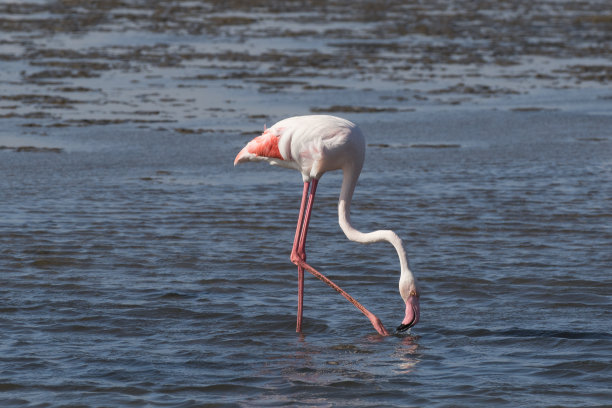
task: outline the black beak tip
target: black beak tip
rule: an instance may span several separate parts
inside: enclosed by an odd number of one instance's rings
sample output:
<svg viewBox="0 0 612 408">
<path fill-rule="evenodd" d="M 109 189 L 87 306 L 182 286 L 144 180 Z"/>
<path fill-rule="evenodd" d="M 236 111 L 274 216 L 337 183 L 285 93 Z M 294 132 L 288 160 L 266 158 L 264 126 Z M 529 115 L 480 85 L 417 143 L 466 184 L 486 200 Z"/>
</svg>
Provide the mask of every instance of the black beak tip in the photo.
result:
<svg viewBox="0 0 612 408">
<path fill-rule="evenodd" d="M 399 333 L 404 332 L 409 329 L 413 325 L 410 323 L 408 324 L 403 324 L 399 325 L 396 329 L 396 333 L 397 331 Z"/>
</svg>

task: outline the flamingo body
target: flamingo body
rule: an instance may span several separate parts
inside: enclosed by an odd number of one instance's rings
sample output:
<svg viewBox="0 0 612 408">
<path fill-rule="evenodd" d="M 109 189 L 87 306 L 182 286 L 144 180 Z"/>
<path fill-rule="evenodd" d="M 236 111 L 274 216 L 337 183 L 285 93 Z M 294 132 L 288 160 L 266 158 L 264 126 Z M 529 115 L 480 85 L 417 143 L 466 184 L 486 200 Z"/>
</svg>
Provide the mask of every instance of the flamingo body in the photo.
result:
<svg viewBox="0 0 612 408">
<path fill-rule="evenodd" d="M 314 179 L 318 179 L 327 171 L 337 170 L 352 164 L 361 169 L 365 156 L 365 140 L 359 128 L 350 121 L 337 117 L 325 115 L 311 115 L 288 118 L 280 121 L 247 144 L 237 156 L 234 165 L 248 161 L 266 161 L 271 164 L 294 169 L 300 171 L 305 182 Z"/>
<path fill-rule="evenodd" d="M 306 262 L 305 241 L 317 184 L 322 175 L 328 171 L 343 170 L 343 179 L 338 208 L 339 222 L 341 229 L 350 240 L 362 243 L 386 241 L 394 246 L 399 256 L 401 271 L 399 284 L 400 294 L 406 304 L 404 320 L 397 330 L 403 331 L 415 325 L 419 320 L 419 290 L 416 280 L 409 267 L 402 241 L 392 230 L 382 230 L 366 233 L 355 230 L 350 221 L 350 203 L 365 157 L 365 139 L 360 129 L 350 121 L 337 117 L 325 115 L 310 115 L 287 118 L 278 122 L 248 143 L 236 156 L 234 165 L 250 161 L 265 161 L 271 164 L 298 170 L 302 175 L 304 186 L 301 206 L 291 258 L 292 262 L 298 266 L 298 316 L 297 331 L 301 331 L 303 288 L 303 271 L 307 270 L 336 290 L 362 311 L 370 320 L 377 331 L 384 336 L 389 334 L 378 318 L 353 298 Z"/>
</svg>

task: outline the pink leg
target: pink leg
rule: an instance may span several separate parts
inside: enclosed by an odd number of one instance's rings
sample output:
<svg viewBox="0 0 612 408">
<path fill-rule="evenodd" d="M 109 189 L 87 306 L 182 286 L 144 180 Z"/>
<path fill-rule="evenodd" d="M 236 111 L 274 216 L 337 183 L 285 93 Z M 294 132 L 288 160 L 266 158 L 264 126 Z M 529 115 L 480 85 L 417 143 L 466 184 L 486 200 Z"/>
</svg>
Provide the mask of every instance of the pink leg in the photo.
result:
<svg viewBox="0 0 612 408">
<path fill-rule="evenodd" d="M 305 182 L 304 191 L 299 219 L 291 257 L 292 262 L 298 266 L 299 273 L 301 272 L 301 279 L 303 279 L 303 270 L 306 269 L 313 275 L 327 284 L 347 299 L 363 313 L 371 322 L 378 333 L 384 336 L 390 335 L 381 322 L 374 314 L 370 312 L 351 296 L 329 279 L 306 263 L 305 245 L 307 232 L 308 227 L 318 180 L 312 180 L 312 188 L 308 198 L 308 203 L 305 215 L 302 215 L 307 193 L 308 187 Z M 298 304 L 298 327 L 297 332 L 301 331 L 301 304 Z M 300 291 L 299 301 L 303 300 L 303 293 Z M 299 236 L 298 240 L 298 230 L 300 230 Z M 303 282 L 301 288 L 303 291 Z"/>
<path fill-rule="evenodd" d="M 298 219 L 298 227 L 296 230 L 296 236 L 294 242 L 294 247 L 292 253 L 295 253 L 301 259 L 305 261 L 306 259 L 305 246 L 308 227 L 318 180 L 314 179 L 311 183 L 305 183 L 304 188 L 299 218 Z M 301 332 L 301 326 L 303 311 L 304 274 L 304 269 L 298 265 L 298 314 L 296 332 Z M 307 196 L 307 206 L 304 213 L 304 208 L 306 201 Z M 298 229 L 300 229 L 299 238 L 298 237 Z M 308 192 L 309 186 L 310 188 L 310 192 Z"/>
<path fill-rule="evenodd" d="M 305 262 L 300 260 L 298 262 L 298 266 L 301 266 L 319 279 L 327 284 L 334 289 L 360 310 L 371 322 L 376 331 L 381 335 L 386 336 L 390 334 L 385 328 L 379 318 L 370 312 L 355 299 L 342 289 L 329 279 L 309 265 Z"/>
<path fill-rule="evenodd" d="M 303 192 L 297 226 L 292 250 L 292 254 L 297 253 L 300 244 L 300 240 L 303 224 L 304 215 L 310 184 L 309 182 L 305 182 Z M 298 265 L 298 304 L 297 317 L 296 332 L 301 332 L 301 329 L 303 310 L 304 275 L 304 269 Z"/>
<path fill-rule="evenodd" d="M 308 201 L 301 231 L 301 233 L 297 250 L 297 254 L 302 260 L 306 260 L 305 246 L 306 242 L 306 238 L 314 200 L 315 195 L 318 182 L 319 180 L 313 179 L 311 183 L 311 187 L 310 192 L 308 197 Z"/>
</svg>

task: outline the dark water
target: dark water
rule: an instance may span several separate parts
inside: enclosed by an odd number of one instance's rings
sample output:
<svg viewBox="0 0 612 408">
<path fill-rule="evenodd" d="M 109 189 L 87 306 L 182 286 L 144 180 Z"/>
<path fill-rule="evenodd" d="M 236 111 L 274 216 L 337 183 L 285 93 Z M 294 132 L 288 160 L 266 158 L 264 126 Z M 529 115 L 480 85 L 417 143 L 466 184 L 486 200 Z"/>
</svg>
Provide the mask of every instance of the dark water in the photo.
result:
<svg viewBox="0 0 612 408">
<path fill-rule="evenodd" d="M 610 406 L 612 374 L 612 109 L 609 12 L 605 2 L 476 2 L 384 3 L 301 2 L 272 5 L 236 2 L 92 2 L 86 5 L 67 2 L 0 3 L 0 405 L 9 407 L 110 406 L 510 406 Z M 307 275 L 303 335 L 295 334 L 296 269 L 288 260 L 302 187 L 299 173 L 262 165 L 231 166 L 235 155 L 250 138 L 283 116 L 327 111 L 359 122 L 369 141 L 366 163 L 354 197 L 353 221 L 362 231 L 391 227 L 404 239 L 412 266 L 422 285 L 421 322 L 406 336 L 379 337 L 359 311 L 322 283 Z M 336 205 L 341 176 L 331 173 L 322 178 L 309 237 L 309 260 L 381 318 L 390 329 L 404 317 L 398 290 L 399 266 L 393 247 L 383 244 L 364 246 L 346 240 L 336 223 Z"/>
</svg>

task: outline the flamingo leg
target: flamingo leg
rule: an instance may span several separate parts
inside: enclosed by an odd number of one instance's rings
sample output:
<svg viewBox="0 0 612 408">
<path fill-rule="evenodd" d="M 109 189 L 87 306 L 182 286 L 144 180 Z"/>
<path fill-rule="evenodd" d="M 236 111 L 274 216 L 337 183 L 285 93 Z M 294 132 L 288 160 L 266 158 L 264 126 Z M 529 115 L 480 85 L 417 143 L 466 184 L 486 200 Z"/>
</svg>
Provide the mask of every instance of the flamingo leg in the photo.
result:
<svg viewBox="0 0 612 408">
<path fill-rule="evenodd" d="M 303 228 L 302 226 L 297 250 L 297 254 L 302 260 L 306 260 L 305 246 L 307 233 L 311 216 L 314 199 L 318 182 L 319 180 L 313 179 L 311 183 L 311 187 L 309 192 L 307 205 L 303 221 Z"/>
<path fill-rule="evenodd" d="M 291 261 L 298 266 L 298 318 L 296 331 L 301 332 L 302 311 L 303 299 L 303 273 L 304 269 L 308 271 L 334 289 L 360 310 L 371 322 L 376 331 L 385 337 L 390 334 L 384 327 L 380 319 L 370 312 L 355 299 L 328 278 L 306 263 L 305 245 L 307 232 L 313 205 L 318 180 L 313 179 L 311 188 L 309 193 L 310 183 L 305 182 L 297 228 L 291 257 Z M 306 210 L 303 209 L 306 204 Z"/>
<path fill-rule="evenodd" d="M 296 230 L 292 251 L 292 256 L 298 253 L 298 249 L 300 246 L 300 239 L 302 235 L 303 224 L 304 218 L 304 214 L 309 193 L 310 182 L 305 182 L 303 192 Z M 304 273 L 304 269 L 298 265 L 298 306 L 297 315 L 296 332 L 301 332 L 301 328 L 303 311 Z M 305 259 L 304 247 L 302 248 L 302 254 Z"/>
</svg>

